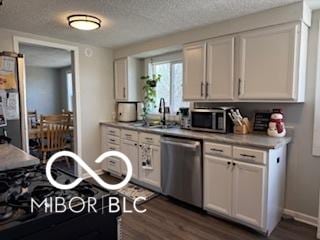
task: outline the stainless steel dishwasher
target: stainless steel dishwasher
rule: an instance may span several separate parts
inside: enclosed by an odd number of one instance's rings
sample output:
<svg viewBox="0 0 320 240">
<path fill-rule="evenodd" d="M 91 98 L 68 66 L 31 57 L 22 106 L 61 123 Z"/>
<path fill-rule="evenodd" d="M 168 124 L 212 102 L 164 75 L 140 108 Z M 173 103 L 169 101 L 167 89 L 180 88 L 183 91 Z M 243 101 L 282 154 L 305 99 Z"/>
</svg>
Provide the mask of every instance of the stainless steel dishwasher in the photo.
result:
<svg viewBox="0 0 320 240">
<path fill-rule="evenodd" d="M 168 137 L 163 137 L 161 140 L 161 159 L 162 165 L 161 184 L 164 195 L 172 196 L 177 199 L 202 208 L 202 165 L 201 142 L 193 140 Z"/>
</svg>

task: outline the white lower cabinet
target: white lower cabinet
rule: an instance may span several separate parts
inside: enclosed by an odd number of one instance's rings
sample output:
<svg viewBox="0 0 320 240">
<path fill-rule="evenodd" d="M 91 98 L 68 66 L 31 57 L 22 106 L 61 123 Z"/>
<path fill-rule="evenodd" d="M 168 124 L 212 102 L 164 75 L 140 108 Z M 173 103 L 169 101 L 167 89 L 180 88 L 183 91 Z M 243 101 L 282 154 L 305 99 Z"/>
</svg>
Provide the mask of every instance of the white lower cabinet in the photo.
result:
<svg viewBox="0 0 320 240">
<path fill-rule="evenodd" d="M 209 211 L 213 211 L 239 220 L 258 227 L 260 228 L 264 228 L 265 196 L 265 175 L 266 167 L 258 165 L 241 162 L 219 157 L 211 156 L 205 156 L 204 161 L 204 208 Z"/>
<path fill-rule="evenodd" d="M 206 156 L 204 160 L 204 195 L 204 208 L 209 211 L 211 210 L 227 215 L 231 215 L 232 193 L 232 180 L 231 161 L 223 158 L 210 156 Z"/>
<path fill-rule="evenodd" d="M 132 173 L 132 178 L 137 179 L 139 178 L 139 166 L 138 168 L 139 160 L 139 147 L 137 142 L 130 141 L 126 140 L 121 140 L 120 151 L 127 156 L 130 160 L 132 164 L 133 174 Z M 123 175 L 126 175 L 127 170 L 124 162 L 122 160 L 121 163 L 121 170 Z"/>
<path fill-rule="evenodd" d="M 139 180 L 143 182 L 158 188 L 162 187 L 161 186 L 161 161 L 160 148 L 159 146 L 149 145 L 150 146 L 146 146 L 150 149 L 148 150 L 149 154 L 147 154 L 143 153 L 142 147 L 140 147 L 139 152 Z"/>
<path fill-rule="evenodd" d="M 267 149 L 263 150 L 229 145 L 218 145 L 214 148 L 225 149 L 229 146 L 230 150 L 230 156 L 221 156 L 221 154 L 211 150 L 215 143 L 205 142 L 204 147 L 204 209 L 211 213 L 223 216 L 229 219 L 248 226 L 270 235 L 281 219 L 284 203 L 286 164 L 286 146 L 275 149 Z"/>
<path fill-rule="evenodd" d="M 258 165 L 245 163 L 234 161 L 233 164 L 234 164 L 232 172 L 233 179 L 232 204 L 232 216 L 244 222 L 263 228 L 265 225 L 265 209 L 266 207 L 265 200 L 266 180 L 265 182 L 266 174 L 266 167 Z"/>
<path fill-rule="evenodd" d="M 101 139 L 101 152 L 112 151 L 110 150 L 120 151 L 128 157 L 132 164 L 133 171 L 132 180 L 136 183 L 153 189 L 157 191 L 161 190 L 161 165 L 160 142 L 160 135 L 141 132 L 117 128 L 102 126 Z M 101 167 L 104 170 L 120 177 L 126 174 L 127 170 L 125 164 L 120 158 L 110 157 L 102 162 Z M 143 154 L 142 148 L 148 149 L 147 154 Z"/>
</svg>

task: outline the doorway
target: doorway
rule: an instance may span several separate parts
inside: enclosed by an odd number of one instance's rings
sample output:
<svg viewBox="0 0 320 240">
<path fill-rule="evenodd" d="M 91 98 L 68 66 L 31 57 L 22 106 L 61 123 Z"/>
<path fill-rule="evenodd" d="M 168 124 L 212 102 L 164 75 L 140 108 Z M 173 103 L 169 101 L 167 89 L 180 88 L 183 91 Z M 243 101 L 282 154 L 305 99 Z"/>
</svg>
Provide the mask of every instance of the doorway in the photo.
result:
<svg viewBox="0 0 320 240">
<path fill-rule="evenodd" d="M 66 150 L 74 152 L 81 156 L 80 148 L 79 123 L 78 107 L 79 97 L 76 93 L 79 86 L 77 70 L 78 68 L 78 51 L 77 47 L 63 45 L 35 40 L 16 37 L 14 40 L 15 44 L 15 51 L 24 54 L 24 76 L 19 78 L 20 84 L 21 103 L 22 127 L 22 138 L 24 150 L 37 157 L 45 163 L 48 158 L 57 151 Z M 57 139 L 47 137 L 53 132 L 49 133 L 51 128 L 47 127 L 46 122 L 53 117 L 59 117 L 59 124 L 62 123 L 67 126 L 63 136 L 64 142 L 59 149 L 48 147 L 52 145 L 47 143 L 55 141 Z M 71 159 L 66 159 L 68 158 L 55 161 L 55 167 L 62 169 L 77 176 L 81 174 L 81 168 Z"/>
</svg>

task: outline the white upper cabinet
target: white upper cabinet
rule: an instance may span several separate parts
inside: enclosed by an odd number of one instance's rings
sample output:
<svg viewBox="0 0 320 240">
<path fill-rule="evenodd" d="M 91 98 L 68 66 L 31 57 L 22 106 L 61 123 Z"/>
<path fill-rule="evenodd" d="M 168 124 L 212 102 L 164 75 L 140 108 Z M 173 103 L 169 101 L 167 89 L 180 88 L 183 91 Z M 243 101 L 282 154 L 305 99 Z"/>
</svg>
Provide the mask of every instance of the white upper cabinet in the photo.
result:
<svg viewBox="0 0 320 240">
<path fill-rule="evenodd" d="M 304 88 L 306 61 L 307 27 L 303 24 L 288 24 L 278 26 L 260 29 L 243 33 L 239 35 L 238 83 L 238 98 L 241 100 L 253 100 L 268 101 L 273 100 L 297 102 L 304 100 Z"/>
<path fill-rule="evenodd" d="M 234 95 L 234 52 L 235 36 L 229 36 L 227 37 L 217 38 L 207 41 L 207 69 L 206 94 L 206 98 L 209 100 L 232 100 Z"/>
<path fill-rule="evenodd" d="M 190 44 L 185 45 L 183 50 L 184 66 L 183 94 L 183 100 L 200 100 L 205 98 L 205 93 L 206 71 L 206 41 L 201 41 L 203 42 L 198 42 Z"/>
<path fill-rule="evenodd" d="M 219 102 L 229 102 L 233 101 L 246 102 L 303 102 L 305 95 L 306 65 L 307 57 L 308 28 L 303 22 L 297 22 L 258 29 L 229 36 L 215 38 L 204 41 L 187 44 L 184 47 L 184 68 L 183 97 L 185 101 L 204 100 L 209 100 Z"/>
<path fill-rule="evenodd" d="M 115 101 L 139 101 L 142 99 L 141 92 L 141 82 L 140 78 L 142 73 L 142 67 L 143 65 L 141 60 L 130 57 L 122 58 L 114 61 L 114 70 L 115 92 Z"/>
<path fill-rule="evenodd" d="M 124 59 L 115 60 L 114 65 L 115 86 L 115 99 L 118 100 L 125 100 L 127 99 L 128 85 L 128 63 L 127 58 L 122 58 Z"/>
</svg>

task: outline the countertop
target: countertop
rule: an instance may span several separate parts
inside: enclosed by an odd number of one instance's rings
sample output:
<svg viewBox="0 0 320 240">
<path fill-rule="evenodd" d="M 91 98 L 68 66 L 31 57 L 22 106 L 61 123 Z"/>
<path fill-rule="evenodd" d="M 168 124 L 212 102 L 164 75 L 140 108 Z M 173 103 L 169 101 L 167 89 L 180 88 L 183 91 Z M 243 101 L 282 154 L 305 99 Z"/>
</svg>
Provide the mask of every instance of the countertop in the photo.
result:
<svg viewBox="0 0 320 240">
<path fill-rule="evenodd" d="M 157 129 L 144 127 L 134 126 L 134 123 L 110 122 L 101 122 L 100 125 L 104 125 L 113 127 L 124 128 L 124 129 L 140 131 L 153 133 L 162 135 L 182 137 L 195 139 L 199 139 L 207 141 L 213 141 L 219 143 L 223 143 L 235 145 L 246 146 L 268 149 L 276 149 L 281 147 L 291 142 L 291 137 L 286 137 L 280 138 L 270 137 L 264 134 L 257 134 L 239 135 L 231 133 L 229 134 L 220 134 L 212 133 L 182 129 L 178 127 L 174 128 L 162 129 Z"/>
<path fill-rule="evenodd" d="M 20 149 L 10 144 L 0 144 L 0 171 L 8 170 L 21 167 L 25 167 L 39 164 L 40 163 L 39 159 L 32 156 Z"/>
</svg>

